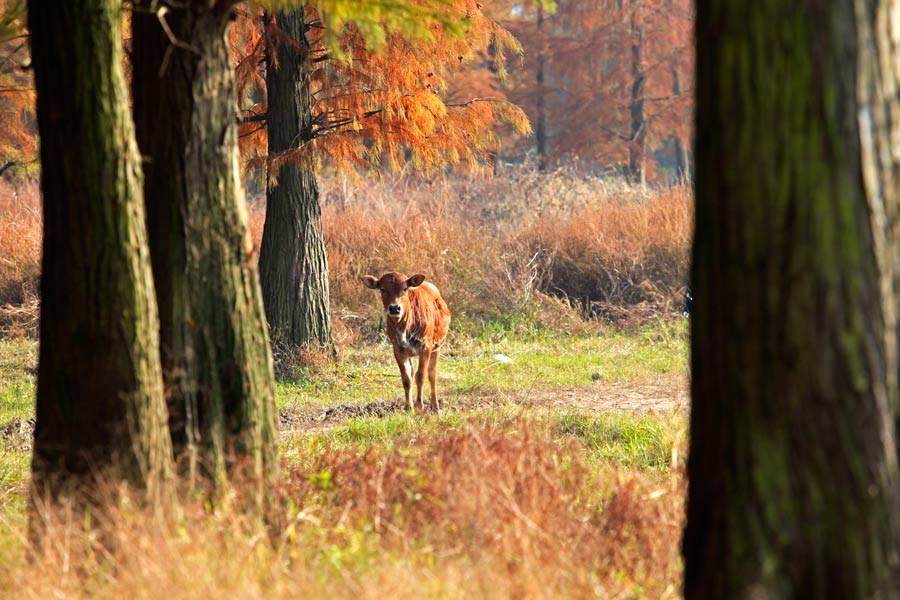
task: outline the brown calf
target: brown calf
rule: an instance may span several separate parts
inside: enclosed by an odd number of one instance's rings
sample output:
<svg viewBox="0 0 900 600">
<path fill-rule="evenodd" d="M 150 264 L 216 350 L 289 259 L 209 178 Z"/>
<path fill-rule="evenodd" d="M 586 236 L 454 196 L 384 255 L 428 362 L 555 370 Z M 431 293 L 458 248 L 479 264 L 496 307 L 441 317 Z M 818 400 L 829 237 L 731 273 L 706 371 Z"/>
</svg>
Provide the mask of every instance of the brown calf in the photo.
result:
<svg viewBox="0 0 900 600">
<path fill-rule="evenodd" d="M 423 398 L 424 376 L 427 369 L 431 390 L 431 408 L 435 411 L 439 409 L 436 392 L 436 370 L 440 348 L 446 339 L 451 319 L 451 314 L 437 287 L 426 280 L 424 275 L 416 275 L 408 279 L 402 273 L 390 272 L 377 279 L 371 276 L 361 278 L 366 287 L 380 291 L 387 318 L 387 334 L 392 344 L 394 355 L 400 370 L 406 398 L 411 410 L 424 409 Z M 416 355 L 419 359 L 415 377 L 417 388 L 417 403 L 413 404 L 411 391 L 412 359 Z"/>
</svg>

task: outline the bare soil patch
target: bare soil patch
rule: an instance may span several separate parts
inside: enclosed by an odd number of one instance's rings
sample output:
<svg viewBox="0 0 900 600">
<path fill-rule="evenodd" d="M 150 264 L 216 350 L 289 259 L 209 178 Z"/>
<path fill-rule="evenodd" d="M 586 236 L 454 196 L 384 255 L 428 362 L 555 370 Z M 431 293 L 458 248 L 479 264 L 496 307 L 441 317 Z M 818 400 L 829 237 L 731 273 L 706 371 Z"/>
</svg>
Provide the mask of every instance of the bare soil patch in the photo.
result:
<svg viewBox="0 0 900 600">
<path fill-rule="evenodd" d="M 675 412 L 689 410 L 689 391 L 687 378 L 678 376 L 651 382 L 610 383 L 597 382 L 590 386 L 552 389 L 519 390 L 511 392 L 458 394 L 446 396 L 442 399 L 442 406 L 446 408 L 452 407 L 462 410 L 473 410 L 486 407 L 510 404 L 532 408 L 563 408 L 597 413 L 618 410 L 639 412 Z M 371 416 L 382 417 L 395 412 L 409 410 L 401 396 L 393 399 L 373 402 L 363 405 L 337 405 L 313 411 L 291 408 L 284 409 L 280 415 L 280 425 L 283 432 L 300 433 L 330 428 L 343 422 L 348 418 Z"/>
<path fill-rule="evenodd" d="M 619 410 L 641 412 L 668 412 L 687 411 L 689 407 L 688 378 L 673 377 L 651 382 L 609 383 L 596 381 L 592 386 L 551 389 L 519 390 L 511 392 L 454 394 L 443 398 L 442 407 L 472 410 L 493 406 L 514 404 L 526 408 L 563 408 L 597 413 Z M 286 433 L 305 433 L 335 427 L 349 418 L 366 417 L 383 417 L 393 413 L 408 410 L 405 400 L 401 397 L 373 402 L 362 405 L 334 405 L 324 409 L 310 410 L 287 408 L 279 413 L 279 428 Z M 0 441 L 5 448 L 26 451 L 30 450 L 35 424 L 34 419 L 14 419 L 0 425 Z"/>
<path fill-rule="evenodd" d="M 9 421 L 0 425 L 0 441 L 3 447 L 7 449 L 23 451 L 27 451 L 31 448 L 35 424 L 35 419 L 26 419 L 14 418 Z"/>
<path fill-rule="evenodd" d="M 406 410 L 406 404 L 402 397 L 390 400 L 377 401 L 361 405 L 334 405 L 326 408 L 312 411 L 294 408 L 286 408 L 279 413 L 279 426 L 282 431 L 311 431 L 321 428 L 325 425 L 339 423 L 348 418 L 375 416 L 382 417 L 394 412 Z"/>
</svg>

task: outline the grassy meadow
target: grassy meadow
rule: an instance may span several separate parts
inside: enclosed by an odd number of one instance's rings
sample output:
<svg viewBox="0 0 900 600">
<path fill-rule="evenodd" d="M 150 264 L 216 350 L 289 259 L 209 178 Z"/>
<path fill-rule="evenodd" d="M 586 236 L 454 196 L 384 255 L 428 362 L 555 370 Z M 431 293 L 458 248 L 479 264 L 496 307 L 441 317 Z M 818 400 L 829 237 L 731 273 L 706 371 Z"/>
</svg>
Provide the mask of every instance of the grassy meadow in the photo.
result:
<svg viewBox="0 0 900 600">
<path fill-rule="evenodd" d="M 168 598 L 225 597 L 441 598 L 678 597 L 680 591 L 679 539 L 683 522 L 687 403 L 687 323 L 680 315 L 690 233 L 690 192 L 680 187 L 648 192 L 561 172 L 542 175 L 514 173 L 483 182 L 448 178 L 425 183 L 400 180 L 361 182 L 326 177 L 322 183 L 338 359 L 307 353 L 277 352 L 283 474 L 267 526 L 242 511 L 239 482 L 215 504 L 190 497 L 165 514 L 147 513 L 124 495 L 100 515 L 44 514 L 51 540 L 38 560 L 27 559 L 25 509 L 37 360 L 37 280 L 39 276 L 40 216 L 33 184 L 0 188 L 0 597 Z M 441 287 L 455 317 L 438 372 L 441 414 L 410 414 L 403 405 L 400 378 L 384 334 L 377 300 L 357 279 L 389 269 L 424 273 Z M 251 226 L 258 240 L 265 210 L 251 201 Z M 8 231 L 22 238 L 10 244 Z"/>
</svg>

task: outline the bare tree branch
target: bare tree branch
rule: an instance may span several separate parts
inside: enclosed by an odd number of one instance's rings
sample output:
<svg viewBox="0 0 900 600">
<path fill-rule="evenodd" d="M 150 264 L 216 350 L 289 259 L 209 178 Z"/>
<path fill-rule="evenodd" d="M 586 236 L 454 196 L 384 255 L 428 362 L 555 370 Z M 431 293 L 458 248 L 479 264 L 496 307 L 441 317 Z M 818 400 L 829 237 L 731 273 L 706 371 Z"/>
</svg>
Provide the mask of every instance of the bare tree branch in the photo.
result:
<svg viewBox="0 0 900 600">
<path fill-rule="evenodd" d="M 248 137 L 264 129 L 265 129 L 266 125 L 262 125 L 252 130 L 239 135 L 239 138 L 243 138 Z"/>
<path fill-rule="evenodd" d="M 8 170 L 17 166 L 18 166 L 19 163 L 15 161 L 8 161 L 7 163 L 1 166 L 0 167 L 0 176 L 1 176 Z"/>
<path fill-rule="evenodd" d="M 199 49 L 191 45 L 177 39 L 165 18 L 165 16 L 169 11 L 168 7 L 161 4 L 155 14 L 164 32 L 168 38 L 171 45 L 167 48 L 158 74 L 161 78 L 166 70 L 174 47 L 184 49 L 197 55 L 203 56 Z"/>
<path fill-rule="evenodd" d="M 476 103 L 484 102 L 499 103 L 510 103 L 507 101 L 499 98 L 491 97 L 481 97 L 477 98 L 474 98 L 464 102 L 458 103 L 453 103 L 445 104 L 446 107 L 451 108 L 464 108 Z"/>
<path fill-rule="evenodd" d="M 267 120 L 267 113 L 254 113 L 244 116 L 238 116 L 238 123 L 245 123 L 262 122 Z"/>
</svg>

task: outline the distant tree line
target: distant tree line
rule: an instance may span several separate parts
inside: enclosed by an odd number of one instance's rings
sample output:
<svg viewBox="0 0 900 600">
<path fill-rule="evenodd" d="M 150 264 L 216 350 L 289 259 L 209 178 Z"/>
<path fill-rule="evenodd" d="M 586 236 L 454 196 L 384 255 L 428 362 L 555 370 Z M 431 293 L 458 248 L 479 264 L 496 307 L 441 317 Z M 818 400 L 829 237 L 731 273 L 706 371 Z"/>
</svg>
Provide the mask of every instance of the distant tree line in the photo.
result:
<svg viewBox="0 0 900 600">
<path fill-rule="evenodd" d="M 534 126 L 534 136 L 526 139 L 506 135 L 497 149 L 500 160 L 518 162 L 529 156 L 540 169 L 573 162 L 587 169 L 625 176 L 635 183 L 691 178 L 694 80 L 694 3 L 690 0 L 500 0 L 485 3 L 485 11 L 522 44 L 523 59 L 513 58 L 507 68 L 495 65 L 496 58 L 506 56 L 503 47 L 489 48 L 478 68 L 468 70 L 455 79 L 453 90 L 481 89 L 479 95 L 505 98 L 523 108 Z"/>
</svg>

